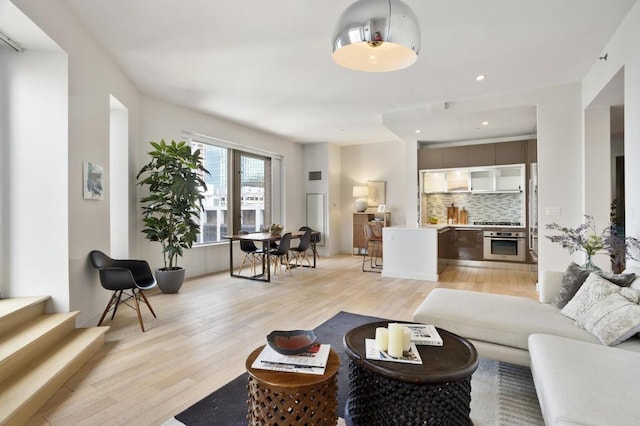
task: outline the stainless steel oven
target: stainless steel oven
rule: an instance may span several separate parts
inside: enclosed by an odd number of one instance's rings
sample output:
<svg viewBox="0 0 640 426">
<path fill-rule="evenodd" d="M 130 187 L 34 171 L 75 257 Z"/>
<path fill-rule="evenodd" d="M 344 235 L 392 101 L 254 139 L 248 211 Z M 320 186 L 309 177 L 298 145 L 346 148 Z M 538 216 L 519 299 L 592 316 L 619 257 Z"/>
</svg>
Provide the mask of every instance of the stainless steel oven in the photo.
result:
<svg viewBox="0 0 640 426">
<path fill-rule="evenodd" d="M 525 232 L 509 231 L 495 230 L 497 231 L 484 231 L 483 256 L 484 260 L 496 260 L 522 262 L 526 261 L 527 248 Z"/>
</svg>

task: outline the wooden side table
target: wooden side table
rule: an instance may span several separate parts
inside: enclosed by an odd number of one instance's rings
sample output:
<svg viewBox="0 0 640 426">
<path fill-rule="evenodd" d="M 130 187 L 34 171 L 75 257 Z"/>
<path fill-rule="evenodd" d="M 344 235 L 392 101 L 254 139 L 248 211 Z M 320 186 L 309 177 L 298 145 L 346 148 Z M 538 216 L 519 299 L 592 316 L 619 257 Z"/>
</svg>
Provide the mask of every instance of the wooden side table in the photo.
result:
<svg viewBox="0 0 640 426">
<path fill-rule="evenodd" d="M 443 346 L 417 346 L 423 365 L 372 360 L 366 359 L 365 338 L 374 338 L 376 327 L 387 327 L 388 321 L 362 325 L 348 332 L 344 337 L 345 351 L 349 358 L 349 395 L 345 412 L 346 425 L 471 425 L 470 412 L 471 375 L 476 370 L 478 363 L 476 349 L 469 341 L 445 330 L 437 329 L 443 340 Z"/>
<path fill-rule="evenodd" d="M 337 421 L 337 375 L 339 368 L 339 358 L 336 352 L 331 349 L 324 375 L 317 375 L 255 369 L 251 366 L 262 350 L 264 345 L 253 351 L 246 360 L 246 368 L 249 374 L 248 387 L 248 425 L 335 425 Z"/>
</svg>

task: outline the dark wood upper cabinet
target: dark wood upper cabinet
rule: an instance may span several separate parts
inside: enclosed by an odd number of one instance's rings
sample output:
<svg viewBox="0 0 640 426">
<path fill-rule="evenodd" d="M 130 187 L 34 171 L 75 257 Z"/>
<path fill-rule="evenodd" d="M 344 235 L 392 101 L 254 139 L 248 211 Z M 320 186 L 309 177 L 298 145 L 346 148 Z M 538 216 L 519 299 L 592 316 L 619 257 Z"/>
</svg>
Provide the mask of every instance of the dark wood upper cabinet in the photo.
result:
<svg viewBox="0 0 640 426">
<path fill-rule="evenodd" d="M 453 147 L 442 148 L 443 152 L 443 168 L 468 167 L 468 146 L 457 146 Z"/>
<path fill-rule="evenodd" d="M 528 141 L 528 162 L 531 163 L 537 163 L 537 139 L 532 139 Z"/>
<path fill-rule="evenodd" d="M 496 164 L 496 143 L 489 143 L 487 144 L 471 145 L 467 147 L 468 149 L 468 167 L 485 166 L 491 166 Z"/>
<path fill-rule="evenodd" d="M 433 149 L 423 148 L 418 150 L 418 170 L 433 169 L 438 169 L 443 168 L 443 149 L 437 148 Z"/>
<path fill-rule="evenodd" d="M 497 165 L 518 164 L 527 162 L 528 146 L 528 141 L 520 141 L 497 143 L 495 149 L 495 164 Z"/>
</svg>

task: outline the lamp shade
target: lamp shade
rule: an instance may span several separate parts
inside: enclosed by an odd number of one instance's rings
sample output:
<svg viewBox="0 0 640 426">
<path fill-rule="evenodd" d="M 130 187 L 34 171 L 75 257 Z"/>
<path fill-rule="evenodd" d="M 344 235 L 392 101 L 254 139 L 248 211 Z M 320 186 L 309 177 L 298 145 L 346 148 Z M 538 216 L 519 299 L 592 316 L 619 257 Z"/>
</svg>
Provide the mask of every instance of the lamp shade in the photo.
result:
<svg viewBox="0 0 640 426">
<path fill-rule="evenodd" d="M 353 189 L 353 197 L 360 198 L 364 197 L 368 197 L 368 187 L 366 186 L 354 186 Z"/>
<path fill-rule="evenodd" d="M 420 47 L 421 36 L 417 16 L 406 4 L 399 0 L 358 0 L 346 9 L 341 15 L 333 32 L 333 59 L 339 65 L 349 69 L 370 72 L 382 72 L 398 70 L 409 66 L 416 62 Z"/>
</svg>

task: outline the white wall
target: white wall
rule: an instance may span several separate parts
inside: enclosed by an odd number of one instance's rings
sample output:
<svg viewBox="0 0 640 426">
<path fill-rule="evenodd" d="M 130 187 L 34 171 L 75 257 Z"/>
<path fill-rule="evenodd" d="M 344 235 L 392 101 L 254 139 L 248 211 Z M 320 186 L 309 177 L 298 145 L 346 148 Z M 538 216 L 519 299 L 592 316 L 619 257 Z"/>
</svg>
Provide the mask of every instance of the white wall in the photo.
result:
<svg viewBox="0 0 640 426">
<path fill-rule="evenodd" d="M 386 181 L 386 208 L 391 214 L 391 225 L 405 224 L 407 202 L 406 197 L 406 174 L 407 166 L 405 143 L 399 141 L 370 144 L 346 146 L 341 149 L 341 166 L 342 170 L 341 193 L 342 204 L 341 213 L 342 217 L 341 232 L 341 251 L 345 253 L 352 253 L 352 245 L 354 202 L 352 195 L 352 187 L 358 185 L 366 185 L 368 181 Z"/>
<path fill-rule="evenodd" d="M 624 145 L 625 161 L 625 175 L 626 189 L 625 198 L 626 234 L 640 239 L 640 193 L 634 185 L 640 181 L 640 168 L 636 166 L 640 161 L 640 101 L 640 3 L 636 3 L 605 47 L 602 52 L 608 54 L 608 61 L 596 61 L 582 81 L 582 103 L 583 109 L 589 105 L 615 76 L 618 71 L 624 67 L 625 135 Z M 628 261 L 628 265 L 640 266 L 640 261 Z M 636 258 L 640 255 L 637 251 Z"/>
<path fill-rule="evenodd" d="M 5 107 L 3 116 L 4 130 L 2 141 L 2 179 L 3 197 L 0 206 L 3 212 L 1 269 L 4 296 L 51 295 L 52 300 L 47 309 L 65 311 L 69 309 L 67 250 L 68 246 L 67 231 L 67 127 L 67 57 L 63 52 L 26 51 L 19 53 L 4 49 L 0 58 L 3 63 L 5 89 L 2 96 Z"/>
<path fill-rule="evenodd" d="M 139 168 L 148 161 L 149 141 L 170 140 L 184 140 L 184 132 L 206 135 L 234 143 L 281 155 L 283 165 L 285 189 L 283 223 L 287 229 L 296 229 L 305 224 L 305 188 L 303 179 L 304 165 L 302 145 L 235 124 L 186 108 L 181 107 L 153 98 L 144 96 L 141 103 L 143 114 L 141 125 L 140 138 L 138 142 L 139 154 L 138 160 Z M 228 242 L 194 247 L 178 261 L 179 265 L 187 268 L 187 276 L 200 275 L 229 268 Z M 138 229 L 132 236 L 138 240 L 139 248 L 138 255 L 150 262 L 152 269 L 163 267 L 163 262 L 160 244 L 147 241 L 140 231 L 141 225 L 139 201 L 136 206 Z M 239 264 L 241 257 L 234 255 L 234 260 Z M 138 199 L 143 194 L 138 191 Z"/>
</svg>

